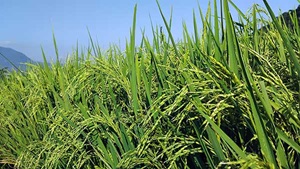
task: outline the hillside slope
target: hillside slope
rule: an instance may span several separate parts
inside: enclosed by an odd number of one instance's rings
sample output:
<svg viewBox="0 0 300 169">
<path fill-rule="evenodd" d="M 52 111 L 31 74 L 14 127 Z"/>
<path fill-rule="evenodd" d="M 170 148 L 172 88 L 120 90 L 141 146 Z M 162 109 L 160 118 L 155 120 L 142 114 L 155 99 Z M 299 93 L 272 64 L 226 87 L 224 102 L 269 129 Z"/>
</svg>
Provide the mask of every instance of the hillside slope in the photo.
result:
<svg viewBox="0 0 300 169">
<path fill-rule="evenodd" d="M 8 68 L 6 69 L 11 70 L 15 67 L 12 65 L 14 65 L 22 70 L 24 70 L 26 66 L 25 67 L 24 63 L 29 62 L 34 62 L 24 54 L 20 52 L 13 49 L 4 47 L 0 47 L 0 68 Z M 11 64 L 12 63 L 14 64 Z"/>
</svg>

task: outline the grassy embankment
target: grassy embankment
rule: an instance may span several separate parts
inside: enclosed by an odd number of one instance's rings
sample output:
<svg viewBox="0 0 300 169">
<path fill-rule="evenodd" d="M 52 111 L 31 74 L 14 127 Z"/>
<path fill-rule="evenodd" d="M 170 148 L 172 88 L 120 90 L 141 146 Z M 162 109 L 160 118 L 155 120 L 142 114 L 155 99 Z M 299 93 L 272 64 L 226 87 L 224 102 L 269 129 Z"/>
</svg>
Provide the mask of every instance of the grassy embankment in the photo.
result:
<svg viewBox="0 0 300 169">
<path fill-rule="evenodd" d="M 63 66 L 58 62 L 48 66 L 31 65 L 29 70 L 22 74 L 14 72 L 0 80 L 0 167 L 35 168 L 184 168 L 222 168 L 226 167 L 241 168 L 293 168 L 300 167 L 300 118 L 299 106 L 300 98 L 299 91 L 300 67 L 299 63 L 300 31 L 298 27 L 293 30 L 288 30 L 283 23 L 278 23 L 268 4 L 266 10 L 274 21 L 267 32 L 258 31 L 258 25 L 267 22 L 259 16 L 264 11 L 254 5 L 249 16 L 239 12 L 239 16 L 244 25 L 243 31 L 233 23 L 228 8 L 230 2 L 224 0 L 222 4 L 222 15 L 217 11 L 216 0 L 206 14 L 199 13 L 202 19 L 201 29 L 194 13 L 194 32 L 188 33 L 185 24 L 182 41 L 175 42 L 170 31 L 172 19 L 167 20 L 161 12 L 162 19 L 164 20 L 166 33 L 160 32 L 157 27 L 153 27 L 153 41 L 149 41 L 147 37 L 143 37 L 141 44 L 135 44 L 136 7 L 129 41 L 124 52 L 115 47 L 110 48 L 106 53 L 102 53 L 97 45 L 92 44 L 86 53 L 79 53 L 77 49 Z M 211 15 L 224 17 L 223 21 Z M 89 58 L 94 58 L 92 62 Z"/>
</svg>

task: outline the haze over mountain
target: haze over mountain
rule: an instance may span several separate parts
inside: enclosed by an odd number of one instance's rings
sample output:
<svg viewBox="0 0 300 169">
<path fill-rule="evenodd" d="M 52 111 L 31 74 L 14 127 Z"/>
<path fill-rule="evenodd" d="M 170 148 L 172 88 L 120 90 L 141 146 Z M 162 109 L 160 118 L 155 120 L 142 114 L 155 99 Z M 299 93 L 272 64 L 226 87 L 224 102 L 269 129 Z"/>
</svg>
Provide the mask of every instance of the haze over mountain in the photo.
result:
<svg viewBox="0 0 300 169">
<path fill-rule="evenodd" d="M 24 63 L 30 62 L 31 63 L 35 62 L 32 60 L 24 54 L 20 52 L 13 49 L 4 47 L 0 47 L 0 69 L 5 68 L 6 68 L 9 70 L 15 69 L 14 65 L 20 69 L 20 70 L 24 70 L 26 69 L 26 65 Z M 13 64 L 9 63 L 12 62 Z"/>
</svg>

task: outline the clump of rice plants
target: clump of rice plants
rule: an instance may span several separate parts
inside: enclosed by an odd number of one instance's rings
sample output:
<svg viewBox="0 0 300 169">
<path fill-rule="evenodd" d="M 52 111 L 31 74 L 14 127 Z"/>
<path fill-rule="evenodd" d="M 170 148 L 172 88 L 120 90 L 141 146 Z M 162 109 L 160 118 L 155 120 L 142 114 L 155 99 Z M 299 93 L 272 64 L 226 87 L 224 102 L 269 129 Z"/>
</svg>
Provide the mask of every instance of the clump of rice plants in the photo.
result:
<svg viewBox="0 0 300 169">
<path fill-rule="evenodd" d="M 0 79 L 0 168 L 7 168 L 113 168 L 272 168 L 300 168 L 300 116 L 299 105 L 300 101 L 299 28 L 290 30 L 275 18 L 274 14 L 265 0 L 266 10 L 254 4 L 250 14 L 242 14 L 231 1 L 225 0 L 218 6 L 213 0 L 213 9 L 209 7 L 206 15 L 199 11 L 202 28 L 196 16 L 193 12 L 194 30 L 191 34 L 184 23 L 182 41 L 174 41 L 170 25 L 172 19 L 165 18 L 158 2 L 158 7 L 165 25 L 164 32 L 153 26 L 152 31 L 154 37 L 151 41 L 144 35 L 140 45 L 135 45 L 137 5 L 134 9 L 134 18 L 129 41 L 124 52 L 113 46 L 103 53 L 91 38 L 91 46 L 85 54 L 75 50 L 72 56 L 63 65 L 58 61 L 49 66 L 45 60 L 45 65 L 30 65 L 27 71 L 23 73 L 13 72 Z M 260 12 L 267 13 L 272 21 L 269 25 L 267 32 L 259 29 L 258 25 L 267 21 L 261 17 Z M 238 25 L 232 19 L 228 5 L 233 5 L 239 13 L 240 20 Z M 243 30 L 238 26 L 243 24 Z M 54 37 L 54 44 L 56 49 L 56 42 Z M 224 13 L 219 12 L 220 7 Z"/>
</svg>

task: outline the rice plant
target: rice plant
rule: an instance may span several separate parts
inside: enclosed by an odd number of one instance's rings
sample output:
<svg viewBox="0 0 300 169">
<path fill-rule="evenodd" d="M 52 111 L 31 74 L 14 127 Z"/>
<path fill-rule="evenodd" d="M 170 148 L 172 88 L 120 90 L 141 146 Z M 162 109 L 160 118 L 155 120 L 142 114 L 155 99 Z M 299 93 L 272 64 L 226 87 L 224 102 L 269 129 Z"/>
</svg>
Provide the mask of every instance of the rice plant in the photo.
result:
<svg viewBox="0 0 300 169">
<path fill-rule="evenodd" d="M 187 26 L 183 23 L 182 39 L 176 42 L 172 35 L 172 18 L 166 18 L 157 0 L 157 4 L 164 24 L 164 29 L 152 25 L 152 41 L 144 33 L 140 44 L 135 44 L 137 7 L 134 8 L 133 23 L 125 52 L 113 46 L 103 53 L 91 38 L 91 47 L 81 54 L 77 48 L 64 64 L 60 63 L 55 36 L 53 40 L 58 60 L 49 66 L 43 51 L 45 65 L 28 64 L 26 72 L 13 72 L 0 79 L 0 162 L 0 168 L 89 168 L 93 169 L 108 168 L 245 168 L 300 168 L 300 116 L 299 105 L 300 101 L 299 28 L 291 29 L 275 17 L 268 3 L 264 0 L 266 8 L 255 5 L 247 13 L 243 13 L 229 0 L 223 0 L 220 5 L 214 0 L 212 9 L 210 4 L 206 14 L 199 8 L 199 13 L 192 12 L 194 32 L 189 32 Z M 233 21 L 229 8 L 231 4 L 239 13 L 239 21 Z M 267 31 L 260 29 L 259 25 L 269 25 Z M 297 21 L 297 15 L 291 15 L 295 26 Z M 270 21 L 262 17 L 263 13 L 268 14 Z"/>
</svg>

